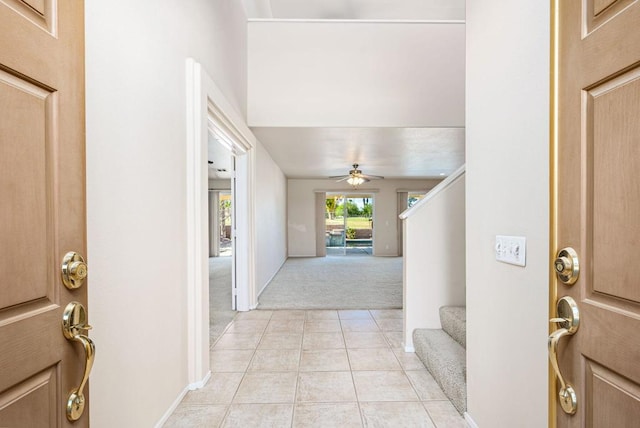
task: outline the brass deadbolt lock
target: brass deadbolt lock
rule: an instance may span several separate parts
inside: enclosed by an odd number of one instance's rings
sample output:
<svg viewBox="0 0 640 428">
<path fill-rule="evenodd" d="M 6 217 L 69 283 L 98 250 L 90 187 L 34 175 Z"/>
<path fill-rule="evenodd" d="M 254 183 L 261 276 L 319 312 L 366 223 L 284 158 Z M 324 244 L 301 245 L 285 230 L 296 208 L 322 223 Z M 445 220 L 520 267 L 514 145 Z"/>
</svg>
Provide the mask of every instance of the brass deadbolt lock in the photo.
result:
<svg viewBox="0 0 640 428">
<path fill-rule="evenodd" d="M 82 256 L 75 252 L 69 252 L 63 257 L 62 268 L 62 280 L 65 286 L 70 289 L 75 289 L 80 287 L 84 282 L 84 280 L 87 276 L 87 266 Z"/>
<path fill-rule="evenodd" d="M 570 247 L 566 247 L 559 252 L 554 262 L 554 269 L 560 280 L 567 285 L 571 285 L 575 283 L 579 276 L 580 269 L 578 256 L 575 250 Z"/>
</svg>

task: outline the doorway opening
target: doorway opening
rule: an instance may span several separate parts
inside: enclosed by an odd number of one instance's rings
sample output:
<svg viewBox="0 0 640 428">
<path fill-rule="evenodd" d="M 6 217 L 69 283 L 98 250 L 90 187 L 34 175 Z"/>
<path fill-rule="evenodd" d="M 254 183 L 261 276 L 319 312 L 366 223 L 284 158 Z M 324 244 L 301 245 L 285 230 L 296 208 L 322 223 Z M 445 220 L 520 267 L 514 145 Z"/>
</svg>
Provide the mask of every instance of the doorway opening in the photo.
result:
<svg viewBox="0 0 640 428">
<path fill-rule="evenodd" d="M 233 236 L 235 227 L 234 216 L 234 182 L 235 159 L 226 142 L 230 138 L 215 126 L 210 126 L 208 137 L 208 162 L 209 210 L 208 214 L 209 222 L 209 260 L 208 264 L 209 292 L 209 339 L 211 344 L 220 337 L 228 325 L 233 319 L 236 313 L 237 300 L 235 267 L 237 263 L 235 257 Z"/>
<path fill-rule="evenodd" d="M 369 194 L 326 193 L 325 232 L 326 255 L 373 255 L 374 232 L 373 225 L 373 195 Z"/>
<path fill-rule="evenodd" d="M 214 343 L 222 334 L 228 325 L 232 322 L 238 308 L 238 266 L 247 261 L 237 259 L 237 234 L 242 227 L 237 223 L 237 213 L 247 208 L 236 198 L 239 177 L 236 173 L 236 165 L 241 162 L 247 150 L 228 132 L 215 116 L 214 112 L 210 110 L 208 118 L 208 130 L 209 134 L 208 145 L 208 180 L 213 199 L 209 205 L 209 245 L 211 249 L 209 263 L 209 325 L 210 343 Z"/>
<path fill-rule="evenodd" d="M 256 258 L 250 249 L 254 236 L 253 190 L 254 186 L 254 149 L 255 138 L 240 116 L 200 65 L 190 57 L 186 61 L 187 107 L 187 163 L 186 167 L 187 231 L 187 268 L 185 273 L 187 288 L 187 321 L 188 339 L 187 344 L 189 389 L 196 389 L 204 385 L 210 375 L 209 364 L 210 331 L 209 264 L 211 233 L 208 196 L 210 187 L 208 173 L 208 142 L 214 135 L 219 140 L 219 144 L 226 148 L 228 157 L 233 166 L 230 184 L 226 186 L 232 197 L 232 256 L 217 258 L 231 260 L 232 266 L 231 272 L 235 293 L 233 299 L 225 299 L 229 309 L 234 301 L 237 310 L 248 311 L 255 300 L 254 267 Z"/>
</svg>

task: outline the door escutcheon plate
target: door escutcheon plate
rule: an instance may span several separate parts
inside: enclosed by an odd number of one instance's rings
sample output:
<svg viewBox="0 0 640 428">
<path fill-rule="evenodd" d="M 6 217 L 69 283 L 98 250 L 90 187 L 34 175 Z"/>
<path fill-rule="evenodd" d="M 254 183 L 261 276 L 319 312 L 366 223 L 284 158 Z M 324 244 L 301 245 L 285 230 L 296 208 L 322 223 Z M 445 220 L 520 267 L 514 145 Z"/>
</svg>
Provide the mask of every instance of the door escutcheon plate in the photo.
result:
<svg viewBox="0 0 640 428">
<path fill-rule="evenodd" d="M 88 268 L 83 257 L 78 253 L 71 251 L 64 256 L 61 268 L 62 272 L 61 273 L 63 284 L 69 289 L 76 289 L 82 286 L 88 273 Z"/>
<path fill-rule="evenodd" d="M 573 285 L 578 279 L 580 271 L 580 266 L 577 252 L 572 247 L 567 247 L 560 250 L 554 262 L 554 270 L 562 282 L 568 285 Z"/>
</svg>

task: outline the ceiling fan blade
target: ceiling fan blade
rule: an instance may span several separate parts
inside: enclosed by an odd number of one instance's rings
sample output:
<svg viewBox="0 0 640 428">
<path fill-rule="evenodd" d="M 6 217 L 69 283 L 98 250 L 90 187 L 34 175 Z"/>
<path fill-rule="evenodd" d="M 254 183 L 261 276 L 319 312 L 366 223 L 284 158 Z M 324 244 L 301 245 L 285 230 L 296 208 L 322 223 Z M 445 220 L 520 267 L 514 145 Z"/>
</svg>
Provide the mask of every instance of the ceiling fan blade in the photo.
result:
<svg viewBox="0 0 640 428">
<path fill-rule="evenodd" d="M 332 176 L 328 178 L 333 179 L 337 179 L 336 182 L 340 182 L 348 180 L 352 178 L 361 178 L 367 181 L 372 180 L 380 179 L 384 179 L 383 176 L 363 174 L 361 170 L 358 169 L 359 165 L 354 163 L 353 169 L 348 172 L 350 173 L 346 175 L 336 176 Z"/>
<path fill-rule="evenodd" d="M 367 179 L 384 179 L 384 177 L 382 176 L 373 175 L 363 174 L 359 174 L 359 176 L 360 176 Z"/>
</svg>

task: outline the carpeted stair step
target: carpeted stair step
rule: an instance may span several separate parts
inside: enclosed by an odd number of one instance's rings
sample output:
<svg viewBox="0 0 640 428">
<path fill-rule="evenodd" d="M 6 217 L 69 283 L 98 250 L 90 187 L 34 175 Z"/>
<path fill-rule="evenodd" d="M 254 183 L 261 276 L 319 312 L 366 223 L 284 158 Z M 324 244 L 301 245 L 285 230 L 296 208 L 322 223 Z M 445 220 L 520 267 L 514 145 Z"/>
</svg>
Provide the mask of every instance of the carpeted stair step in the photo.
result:
<svg viewBox="0 0 640 428">
<path fill-rule="evenodd" d="M 416 329 L 413 333 L 413 341 L 416 354 L 421 360 L 456 408 L 461 414 L 466 411 L 466 350 L 455 340 L 444 331 L 439 329 Z"/>
<path fill-rule="evenodd" d="M 444 306 L 440 308 L 440 319 L 443 330 L 447 333 L 463 347 L 466 349 L 466 307 L 462 306 Z"/>
</svg>

